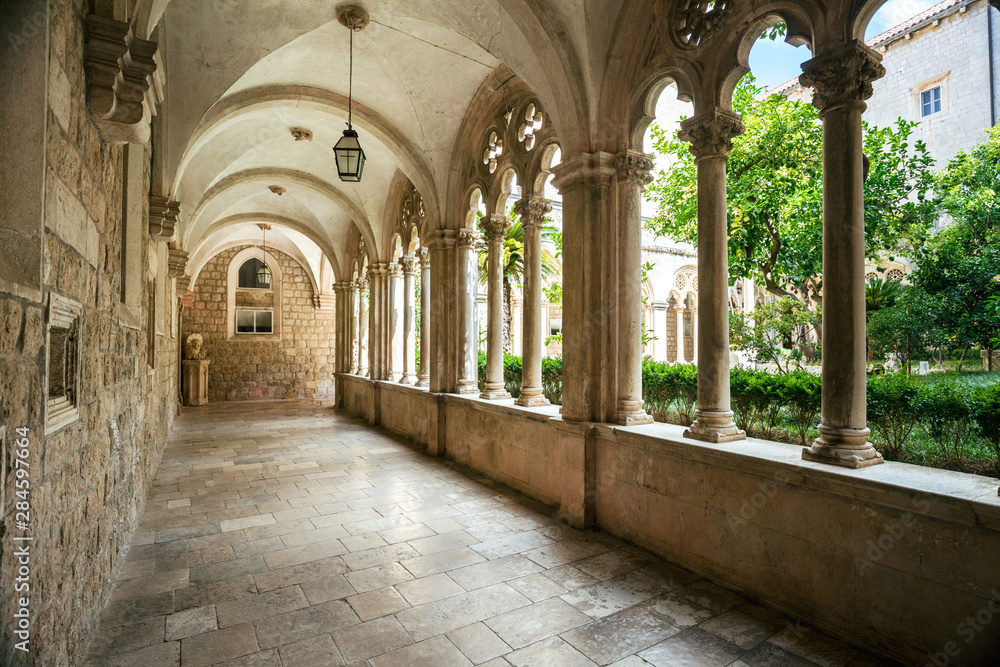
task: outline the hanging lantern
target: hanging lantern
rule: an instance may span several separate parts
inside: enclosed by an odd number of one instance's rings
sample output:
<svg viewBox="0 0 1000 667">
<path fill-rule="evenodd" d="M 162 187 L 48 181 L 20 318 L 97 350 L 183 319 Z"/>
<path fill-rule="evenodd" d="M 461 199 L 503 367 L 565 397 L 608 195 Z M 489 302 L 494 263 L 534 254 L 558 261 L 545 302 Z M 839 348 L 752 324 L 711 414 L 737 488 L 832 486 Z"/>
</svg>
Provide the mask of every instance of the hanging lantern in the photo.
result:
<svg viewBox="0 0 1000 667">
<path fill-rule="evenodd" d="M 266 243 L 266 230 L 270 229 L 270 225 L 263 223 L 257 223 L 262 230 L 261 265 L 256 273 L 257 286 L 261 288 L 270 288 L 273 275 L 264 260 Z"/>
<path fill-rule="evenodd" d="M 349 73 L 349 113 L 347 127 L 343 136 L 334 147 L 338 173 L 341 180 L 345 182 L 360 182 L 362 176 L 365 160 L 365 154 L 360 145 L 357 132 L 353 130 L 352 122 L 353 64 L 353 34 L 367 26 L 369 19 L 367 11 L 360 7 L 351 5 L 346 5 L 338 8 L 338 18 L 341 23 L 350 30 Z"/>
</svg>

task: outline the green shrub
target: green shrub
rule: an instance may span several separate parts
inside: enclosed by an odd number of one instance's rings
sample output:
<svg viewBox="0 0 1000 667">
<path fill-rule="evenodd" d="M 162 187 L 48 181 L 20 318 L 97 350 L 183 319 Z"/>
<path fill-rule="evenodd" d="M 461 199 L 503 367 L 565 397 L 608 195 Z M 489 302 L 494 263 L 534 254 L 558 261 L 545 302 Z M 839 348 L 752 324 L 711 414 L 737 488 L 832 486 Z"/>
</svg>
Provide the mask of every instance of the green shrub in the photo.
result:
<svg viewBox="0 0 1000 667">
<path fill-rule="evenodd" d="M 766 371 L 737 367 L 731 371 L 731 398 L 737 425 L 751 436 L 773 439 L 777 436 L 781 410 L 780 391 L 784 381 L 784 376 Z"/>
<path fill-rule="evenodd" d="M 689 425 L 693 422 L 697 393 L 697 370 L 695 366 L 687 364 L 669 364 L 647 360 L 643 360 L 643 397 L 645 410 L 657 420 L 685 425 Z"/>
<path fill-rule="evenodd" d="M 993 453 L 995 471 L 1000 474 L 1000 383 L 980 392 L 976 397 L 974 410 L 978 433 L 989 443 Z"/>
<path fill-rule="evenodd" d="M 779 400 L 786 408 L 799 439 L 799 444 L 807 446 L 809 432 L 819 420 L 821 401 L 821 380 L 820 376 L 804 371 L 794 371 L 782 376 L 773 376 L 780 379 L 777 390 Z"/>
<path fill-rule="evenodd" d="M 876 376 L 868 379 L 867 404 L 867 413 L 868 423 L 877 447 L 883 455 L 897 460 L 901 457 L 906 443 L 913 431 L 916 424 L 915 405 L 922 387 L 901 372 L 881 377 Z"/>
<path fill-rule="evenodd" d="M 973 437 L 972 402 L 968 390 L 953 382 L 940 382 L 929 386 L 925 391 L 920 392 L 915 401 L 916 415 L 919 424 L 928 437 L 937 444 L 945 461 L 953 465 L 962 463 L 964 459 L 963 452 L 964 447 Z"/>
<path fill-rule="evenodd" d="M 561 405 L 562 382 L 562 357 L 546 357 L 542 359 L 542 382 L 543 394 L 552 404 Z"/>
</svg>

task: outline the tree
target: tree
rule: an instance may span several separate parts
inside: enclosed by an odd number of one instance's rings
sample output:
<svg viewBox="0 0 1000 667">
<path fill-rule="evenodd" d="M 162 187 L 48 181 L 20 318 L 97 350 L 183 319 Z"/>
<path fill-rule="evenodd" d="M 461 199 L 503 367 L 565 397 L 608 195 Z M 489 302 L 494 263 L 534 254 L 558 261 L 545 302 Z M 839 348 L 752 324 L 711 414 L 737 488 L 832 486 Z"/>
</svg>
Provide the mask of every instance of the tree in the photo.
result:
<svg viewBox="0 0 1000 667">
<path fill-rule="evenodd" d="M 954 346 L 964 349 L 978 347 L 987 351 L 988 369 L 992 370 L 992 351 L 997 345 L 997 332 L 1000 328 L 1000 316 L 995 299 L 1000 298 L 1000 194 L 997 187 L 1000 182 L 1000 127 L 988 130 L 988 139 L 969 152 L 960 151 L 937 176 L 936 183 L 939 205 L 954 221 L 917 249 L 918 266 L 911 277 L 912 282 L 926 293 L 936 298 L 940 306 L 935 322 L 947 335 Z"/>
<path fill-rule="evenodd" d="M 908 374 L 914 357 L 931 346 L 941 349 L 946 345 L 946 338 L 935 323 L 941 308 L 940 300 L 924 292 L 918 287 L 900 286 L 893 302 L 868 313 L 867 332 L 870 350 L 876 355 L 883 356 L 889 353 L 895 354 L 902 369 Z M 943 367 L 939 354 L 938 363 Z"/>
<path fill-rule="evenodd" d="M 751 75 L 743 78 L 734 92 L 733 110 L 741 114 L 746 131 L 734 139 L 728 162 L 729 271 L 731 278 L 752 278 L 774 295 L 802 301 L 807 294 L 813 301 L 822 302 L 822 130 L 816 109 L 808 102 L 790 100 L 780 95 L 762 96 Z M 922 141 L 909 142 L 915 124 L 899 119 L 893 128 L 865 127 L 864 150 L 870 161 L 865 190 L 866 253 L 869 259 L 900 251 L 902 247 L 922 244 L 937 214 L 934 202 L 926 195 L 932 184 L 931 168 L 934 163 Z M 646 224 L 650 230 L 676 240 L 697 245 L 697 204 L 696 167 L 687 142 L 677 139 L 672 131 L 653 125 L 654 150 L 674 161 L 671 168 L 658 173 L 647 194 L 658 206 L 657 215 Z"/>
<path fill-rule="evenodd" d="M 736 312 L 730 312 L 730 343 L 733 348 L 748 351 L 757 363 L 773 363 L 781 374 L 789 373 L 793 367 L 804 371 L 801 352 L 808 343 L 808 332 L 815 328 L 821 316 L 820 312 L 811 310 L 802 302 L 785 296 L 771 304 L 758 305 L 750 316 Z"/>
<path fill-rule="evenodd" d="M 901 292 L 902 284 L 897 280 L 873 278 L 865 284 L 865 293 L 866 313 L 870 314 L 879 310 L 885 307 L 891 307 L 899 296 Z"/>
<path fill-rule="evenodd" d="M 501 264 L 503 279 L 503 301 L 504 307 L 503 328 L 504 352 L 508 354 L 512 353 L 511 318 L 511 300 L 513 287 L 522 285 L 525 265 L 524 244 L 524 229 L 519 217 L 509 209 L 508 214 L 513 224 L 507 231 L 503 245 L 503 256 Z M 541 270 L 543 282 L 561 276 L 561 266 L 556 256 L 550 248 L 558 247 L 561 251 L 561 234 L 551 223 L 551 219 L 546 217 L 546 223 L 541 229 L 542 245 Z M 481 284 L 486 284 L 488 279 L 488 244 L 484 238 L 477 248 L 478 257 L 479 279 Z"/>
</svg>

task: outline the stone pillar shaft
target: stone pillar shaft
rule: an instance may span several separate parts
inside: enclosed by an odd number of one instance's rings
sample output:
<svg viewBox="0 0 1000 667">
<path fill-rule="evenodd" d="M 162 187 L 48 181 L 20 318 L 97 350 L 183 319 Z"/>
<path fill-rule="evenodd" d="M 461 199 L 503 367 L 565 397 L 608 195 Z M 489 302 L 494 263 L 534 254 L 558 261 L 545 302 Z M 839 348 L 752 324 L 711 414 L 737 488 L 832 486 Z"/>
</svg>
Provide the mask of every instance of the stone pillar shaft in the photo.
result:
<svg viewBox="0 0 1000 667">
<path fill-rule="evenodd" d="M 619 202 L 618 215 L 618 376 L 617 422 L 627 426 L 653 423 L 653 419 L 643 410 L 642 385 L 642 346 L 641 233 L 641 198 L 643 188 L 652 181 L 653 161 L 648 155 L 627 150 L 616 158 Z"/>
<path fill-rule="evenodd" d="M 388 290 L 387 310 L 388 336 L 386 352 L 387 364 L 386 381 L 397 381 L 401 379 L 403 370 L 403 308 L 404 304 L 403 283 L 403 270 L 399 263 L 391 263 L 388 267 L 387 274 Z"/>
<path fill-rule="evenodd" d="M 507 231 L 511 226 L 511 221 L 506 216 L 494 215 L 482 218 L 481 225 L 488 240 L 488 282 L 487 363 L 485 385 L 481 398 L 493 400 L 511 398 L 505 388 L 503 365 L 503 246 Z"/>
<path fill-rule="evenodd" d="M 420 355 L 417 387 L 429 387 L 430 330 L 431 310 L 431 279 L 430 256 L 427 248 L 423 247 L 418 252 L 421 273 L 420 282 L 420 298 L 421 306 L 420 329 Z"/>
<path fill-rule="evenodd" d="M 864 279 L 865 273 L 864 175 L 862 144 L 862 115 L 866 107 L 865 100 L 872 96 L 872 82 L 885 74 L 879 55 L 860 42 L 855 40 L 830 54 L 817 57 L 803 64 L 802 84 L 815 89 L 813 104 L 819 109 L 823 127 L 824 218 L 823 233 L 823 317 L 825 329 L 822 363 L 822 397 L 820 437 L 802 453 L 805 459 L 856 468 L 882 463 L 882 457 L 867 440 L 869 433 L 866 423 L 866 341 Z"/>
<path fill-rule="evenodd" d="M 675 310 L 676 341 L 675 362 L 681 363 L 685 361 L 684 346 L 684 311 L 683 306 L 678 305 Z"/>
<path fill-rule="evenodd" d="M 431 277 L 430 304 L 434 326 L 430 329 L 429 342 L 429 353 L 430 391 L 436 393 L 456 392 L 458 374 L 456 362 L 458 338 L 456 305 L 455 262 L 455 247 L 456 239 L 454 230 L 438 230 L 431 235 L 429 246 L 431 258 Z"/>
<path fill-rule="evenodd" d="M 458 319 L 457 326 L 459 335 L 458 358 L 459 371 L 457 393 L 462 394 L 471 394 L 478 393 L 478 328 L 477 306 L 478 286 L 478 264 L 476 251 L 477 231 L 464 229 L 458 231 L 456 249 L 456 272 L 457 276 L 456 295 L 458 306 Z"/>
<path fill-rule="evenodd" d="M 694 341 L 693 357 L 698 365 L 697 405 L 695 422 L 685 432 L 684 436 L 711 442 L 724 442 L 745 439 L 745 433 L 736 427 L 730 405 L 729 334 L 728 305 L 728 252 L 726 162 L 732 139 L 744 131 L 738 115 L 717 109 L 682 122 L 681 138 L 692 143 L 691 152 L 695 155 L 698 173 L 698 269 L 699 295 L 698 312 L 703 314 L 702 322 L 692 313 Z"/>
<path fill-rule="evenodd" d="M 416 380 L 415 365 L 415 346 L 416 342 L 415 323 L 415 282 L 417 259 L 413 257 L 404 257 L 401 261 L 403 272 L 403 293 L 402 297 L 403 315 L 402 350 L 402 374 L 400 382 L 412 385 Z"/>
<path fill-rule="evenodd" d="M 357 281 L 351 281 L 348 285 L 347 293 L 349 298 L 348 305 L 348 327 L 349 339 L 347 342 L 347 351 L 349 358 L 349 367 L 347 372 L 353 374 L 357 374 L 360 367 L 358 360 L 358 351 L 360 348 L 360 340 L 358 336 L 358 323 L 360 319 L 360 289 Z"/>
<path fill-rule="evenodd" d="M 367 376 L 369 370 L 367 348 L 369 328 L 369 284 L 367 276 L 363 276 L 359 281 L 359 311 L 358 334 L 358 374 L 362 376 Z"/>
<path fill-rule="evenodd" d="M 524 263 L 522 361 L 522 381 L 521 392 L 516 403 L 523 406 L 541 406 L 550 404 L 542 392 L 541 363 L 541 309 L 542 287 L 541 264 L 541 232 L 546 216 L 552 209 L 550 202 L 544 199 L 521 199 L 514 206 L 515 213 L 520 216 L 524 231 Z"/>
</svg>

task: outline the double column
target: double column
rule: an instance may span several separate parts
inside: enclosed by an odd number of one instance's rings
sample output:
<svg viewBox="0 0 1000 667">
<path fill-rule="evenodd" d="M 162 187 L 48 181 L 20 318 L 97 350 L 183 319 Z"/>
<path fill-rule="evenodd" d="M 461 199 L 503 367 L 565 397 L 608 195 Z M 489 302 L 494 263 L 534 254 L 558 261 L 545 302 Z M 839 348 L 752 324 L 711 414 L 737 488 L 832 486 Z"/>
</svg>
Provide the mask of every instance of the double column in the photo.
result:
<svg viewBox="0 0 1000 667">
<path fill-rule="evenodd" d="M 488 294 L 487 343 L 487 361 L 485 386 L 480 398 L 493 400 L 510 398 L 510 394 L 506 391 L 503 372 L 503 266 L 503 246 L 506 235 L 511 226 L 511 221 L 507 216 L 494 214 L 483 218 L 479 223 L 488 241 Z"/>
<path fill-rule="evenodd" d="M 359 312 L 357 334 L 358 341 L 357 350 L 357 373 L 362 376 L 366 376 L 368 372 L 368 364 L 367 347 L 369 324 L 369 279 L 366 275 L 358 278 L 357 282 L 358 288 L 358 310 Z"/>
<path fill-rule="evenodd" d="M 403 277 L 402 294 L 403 321 L 402 340 L 402 374 L 399 382 L 407 384 L 414 384 L 417 376 L 414 368 L 416 355 L 415 354 L 416 335 L 415 330 L 415 277 L 417 273 L 417 258 L 413 256 L 407 256 L 400 259 Z"/>
<path fill-rule="evenodd" d="M 803 64 L 802 86 L 814 88 L 813 104 L 819 109 L 823 127 L 823 321 L 822 396 L 820 437 L 802 453 L 804 459 L 855 468 L 881 463 L 883 458 L 868 441 L 869 430 L 866 425 L 866 343 L 864 287 L 865 273 L 864 182 L 862 119 L 866 101 L 872 94 L 872 82 L 886 74 L 879 55 L 858 40 Z"/>
<path fill-rule="evenodd" d="M 373 380 L 380 380 L 384 379 L 383 339 L 382 332 L 384 328 L 385 316 L 385 290 L 386 264 L 376 263 L 370 267 L 368 273 L 370 293 L 369 322 L 369 377 Z"/>
<path fill-rule="evenodd" d="M 420 302 L 421 306 L 420 321 L 420 351 L 419 368 L 416 387 L 430 387 L 429 363 L 430 353 L 430 317 L 431 271 L 429 250 L 425 247 L 421 247 L 418 251 L 417 256 L 419 261 L 421 274 L 420 283 Z"/>
<path fill-rule="evenodd" d="M 618 193 L 617 245 L 618 255 L 618 326 L 617 423 L 629 426 L 653 423 L 653 418 L 643 410 L 642 387 L 642 333 L 641 260 L 641 198 L 644 187 L 652 182 L 653 160 L 645 154 L 627 150 L 616 158 Z"/>
<path fill-rule="evenodd" d="M 360 338 L 359 334 L 360 311 L 360 280 L 353 280 L 348 283 L 347 290 L 350 296 L 348 304 L 349 311 L 348 318 L 349 331 L 351 335 L 347 350 L 349 357 L 349 364 L 348 373 L 353 374 L 358 374 L 360 367 Z"/>
<path fill-rule="evenodd" d="M 700 322 L 693 321 L 698 376 L 695 421 L 683 436 L 710 442 L 725 442 L 745 439 L 746 435 L 734 424 L 730 401 L 727 202 L 726 165 L 733 138 L 744 131 L 739 115 L 724 110 L 715 109 L 682 122 L 680 138 L 690 142 L 697 167 L 699 306 Z"/>
<path fill-rule="evenodd" d="M 388 325 L 386 353 L 387 365 L 384 379 L 390 381 L 398 381 L 403 377 L 404 303 L 403 280 L 403 268 L 399 262 L 393 262 L 388 265 L 387 270 L 388 294 L 387 305 L 387 321 Z"/>
<path fill-rule="evenodd" d="M 522 378 L 521 392 L 516 401 L 517 405 L 532 407 L 548 405 L 549 401 L 543 396 L 541 372 L 541 307 L 542 287 L 541 264 L 541 232 L 546 216 L 553 209 L 549 200 L 537 198 L 520 199 L 514 206 L 514 211 L 520 218 L 524 231 L 524 276 L 523 297 Z M 501 339 L 500 372 L 502 387 L 502 343 Z M 497 291 L 502 291 L 502 285 Z"/>
<path fill-rule="evenodd" d="M 350 284 L 346 281 L 334 283 L 333 287 L 335 295 L 335 308 L 337 324 L 335 335 L 335 356 L 334 369 L 336 373 L 348 373 L 350 368 L 350 354 L 352 334 L 350 323 L 350 312 L 349 308 L 350 294 Z"/>
</svg>

